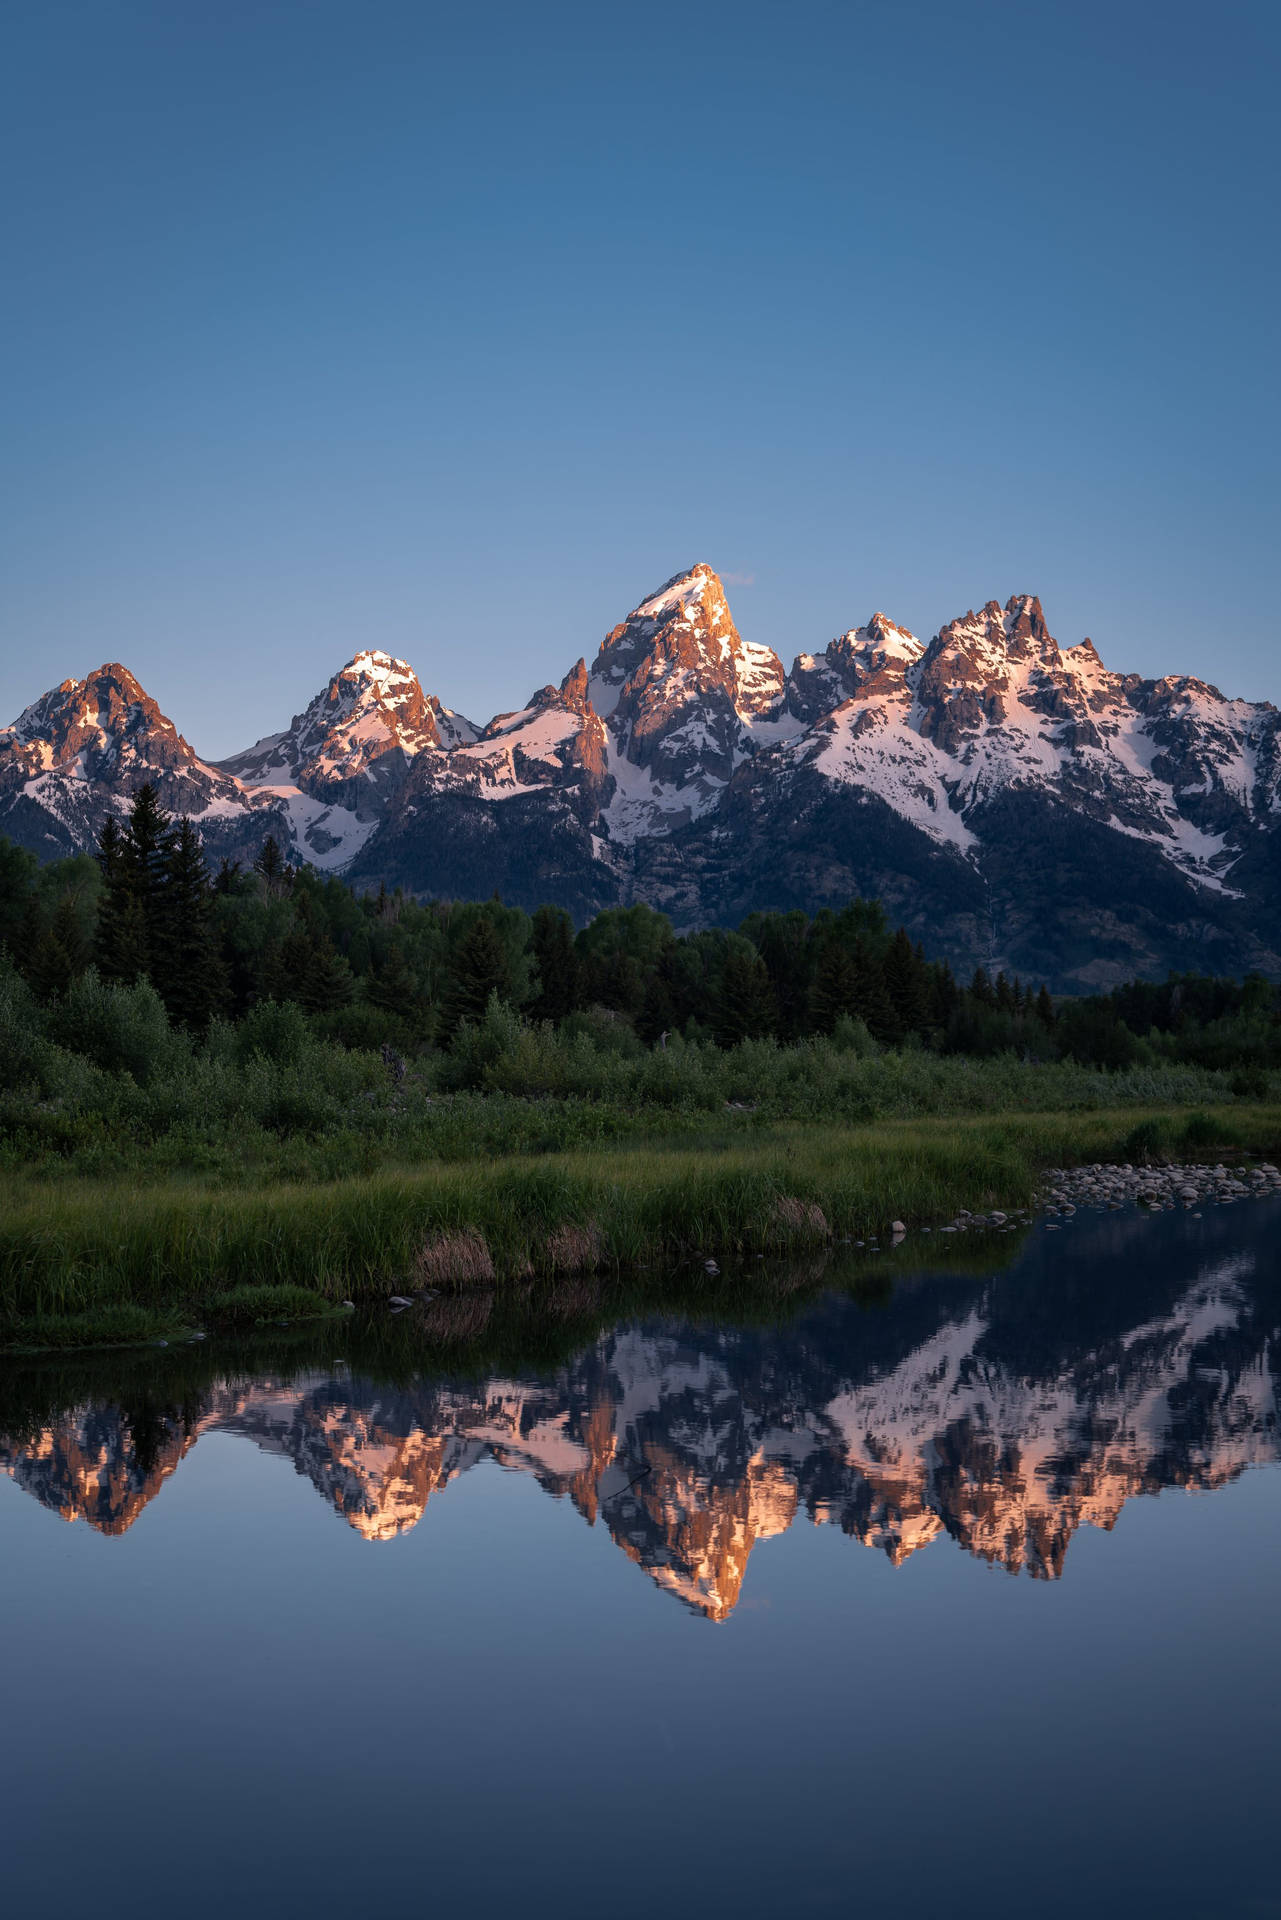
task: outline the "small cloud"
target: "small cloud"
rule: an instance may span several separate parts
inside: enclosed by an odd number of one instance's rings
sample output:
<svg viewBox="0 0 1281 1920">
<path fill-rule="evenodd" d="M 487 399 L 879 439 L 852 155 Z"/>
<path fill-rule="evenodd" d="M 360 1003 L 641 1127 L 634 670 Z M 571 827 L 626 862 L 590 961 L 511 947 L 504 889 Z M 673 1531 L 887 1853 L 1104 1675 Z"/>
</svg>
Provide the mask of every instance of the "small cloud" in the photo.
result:
<svg viewBox="0 0 1281 1920">
<path fill-rule="evenodd" d="M 755 583 L 755 573 L 746 573 L 727 571 L 721 576 L 724 584 L 747 587 L 752 587 Z"/>
</svg>

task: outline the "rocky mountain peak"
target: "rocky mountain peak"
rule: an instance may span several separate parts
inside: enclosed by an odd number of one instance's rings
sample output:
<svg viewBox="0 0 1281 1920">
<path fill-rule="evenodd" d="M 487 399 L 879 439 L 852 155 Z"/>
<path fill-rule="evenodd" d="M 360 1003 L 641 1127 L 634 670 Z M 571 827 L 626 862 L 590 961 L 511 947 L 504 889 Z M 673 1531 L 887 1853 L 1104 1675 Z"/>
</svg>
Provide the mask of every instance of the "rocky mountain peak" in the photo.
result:
<svg viewBox="0 0 1281 1920">
<path fill-rule="evenodd" d="M 787 705 L 789 712 L 810 723 L 845 701 L 858 698 L 893 698 L 906 695 L 908 674 L 925 653 L 923 643 L 907 629 L 898 626 L 879 611 L 864 626 L 850 630 L 831 641 L 821 656 L 802 654 L 795 661 L 788 683 Z"/>
<path fill-rule="evenodd" d="M 604 639 L 589 677 L 590 699 L 608 725 L 613 757 L 641 771 L 645 780 L 623 779 L 618 792 L 619 813 L 610 830 L 628 837 L 660 818 L 669 826 L 704 812 L 722 790 L 748 749 L 747 733 L 754 722 L 780 709 L 785 682 L 782 664 L 771 648 L 745 643 L 735 626 L 719 576 L 703 563 L 674 576 L 649 596 Z"/>
<path fill-rule="evenodd" d="M 410 764 L 421 752 L 443 751 L 476 739 L 476 728 L 425 693 L 410 664 L 378 649 L 364 649 L 343 666 L 282 733 L 269 736 L 221 764 L 248 786 L 281 788 L 289 784 L 314 797 L 380 811 L 389 794 L 401 785 Z"/>
<path fill-rule="evenodd" d="M 12 727 L 0 733 L 0 804 L 7 830 L 48 857 L 92 848 L 107 814 L 124 815 L 141 785 L 152 783 L 162 806 L 174 814 L 190 816 L 210 844 L 237 848 L 251 808 L 237 780 L 202 761 L 127 667 L 111 661 L 79 680 L 66 680 L 24 710 Z"/>
<path fill-rule="evenodd" d="M 109 769 L 135 763 L 159 770 L 197 757 L 129 670 L 119 663 L 106 663 L 80 681 L 66 680 L 27 708 L 8 731 L 9 742 L 35 751 L 36 764 L 51 769 L 76 760 L 90 777 L 105 777 Z"/>
</svg>

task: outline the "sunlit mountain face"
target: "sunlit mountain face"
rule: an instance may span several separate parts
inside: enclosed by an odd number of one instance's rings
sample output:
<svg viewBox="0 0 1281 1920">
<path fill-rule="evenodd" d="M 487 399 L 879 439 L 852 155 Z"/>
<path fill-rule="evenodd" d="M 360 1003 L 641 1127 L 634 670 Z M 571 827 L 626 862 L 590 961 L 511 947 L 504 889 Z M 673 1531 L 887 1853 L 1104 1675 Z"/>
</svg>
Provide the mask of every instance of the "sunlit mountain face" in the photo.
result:
<svg viewBox="0 0 1281 1920">
<path fill-rule="evenodd" d="M 461 1380 L 425 1372 L 405 1386 L 347 1366 L 286 1376 L 212 1377 L 179 1405 L 166 1402 L 164 1389 L 68 1405 L 43 1423 L 0 1439 L 0 1466 L 51 1511 L 112 1537 L 127 1533 L 206 1432 L 232 1434 L 286 1460 L 365 1541 L 384 1546 L 421 1524 L 434 1497 L 483 1459 L 528 1476 L 608 1536 L 659 1588 L 713 1621 L 733 1613 L 754 1547 L 804 1521 L 833 1526 L 899 1565 L 945 1537 L 992 1566 L 1046 1580 L 1061 1577 L 1072 1538 L 1082 1525 L 1111 1530 L 1129 1500 L 1171 1488 L 1210 1490 L 1280 1456 L 1281 1286 L 1268 1253 L 1278 1221 L 1274 1202 L 1193 1221 L 1112 1217 L 1082 1224 L 1077 1238 L 1035 1236 L 1009 1270 L 982 1281 L 930 1273 L 899 1283 L 890 1301 L 872 1311 L 842 1292 L 825 1293 L 780 1326 L 743 1328 L 655 1317 L 610 1326 L 566 1364 L 546 1373 Z"/>
</svg>

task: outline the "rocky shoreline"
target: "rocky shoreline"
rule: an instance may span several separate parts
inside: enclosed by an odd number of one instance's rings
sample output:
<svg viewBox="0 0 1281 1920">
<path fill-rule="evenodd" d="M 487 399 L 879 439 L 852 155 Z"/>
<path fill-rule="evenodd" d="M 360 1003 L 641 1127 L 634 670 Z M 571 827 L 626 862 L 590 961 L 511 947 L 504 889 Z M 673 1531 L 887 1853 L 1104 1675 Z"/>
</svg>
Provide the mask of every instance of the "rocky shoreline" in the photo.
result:
<svg viewBox="0 0 1281 1920">
<path fill-rule="evenodd" d="M 1200 1164 L 1137 1166 L 1131 1164 L 1095 1163 L 1075 1168 L 1048 1168 L 1044 1185 L 1032 1207 L 976 1214 L 962 1209 L 939 1232 L 950 1235 L 975 1230 L 1015 1232 L 1031 1223 L 1038 1215 L 1045 1217 L 1047 1231 L 1057 1230 L 1081 1208 L 1115 1211 L 1133 1203 L 1154 1212 L 1182 1208 L 1196 1216 L 1203 1207 L 1228 1205 L 1281 1192 L 1281 1169 L 1267 1161 L 1246 1170 Z"/>
</svg>

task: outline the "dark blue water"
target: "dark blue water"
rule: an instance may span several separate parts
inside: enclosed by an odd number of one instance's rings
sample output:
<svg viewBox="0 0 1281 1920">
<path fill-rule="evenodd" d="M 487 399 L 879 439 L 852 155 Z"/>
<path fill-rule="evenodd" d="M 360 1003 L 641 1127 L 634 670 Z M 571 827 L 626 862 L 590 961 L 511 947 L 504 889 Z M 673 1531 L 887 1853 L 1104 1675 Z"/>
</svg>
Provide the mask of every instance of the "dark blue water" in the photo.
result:
<svg viewBox="0 0 1281 1920">
<path fill-rule="evenodd" d="M 607 1322 L 533 1364 L 479 1306 L 413 1364 L 354 1336 L 350 1352 L 176 1353 L 0 1374 L 0 1809 L 4 1910 L 17 1915 L 311 1916 L 493 1911 L 620 1916 L 1281 1916 L 1275 1835 L 1281 1741 L 1280 1204 L 1262 1201 L 1191 1217 L 1079 1216 L 1069 1231 L 996 1244 L 989 1271 L 917 1273 L 882 1294 L 833 1288 L 766 1324 L 736 1324 L 730 1305 Z M 470 1365 L 449 1365 L 449 1336 L 469 1341 Z M 560 1298 L 570 1329 L 592 1301 Z"/>
</svg>

